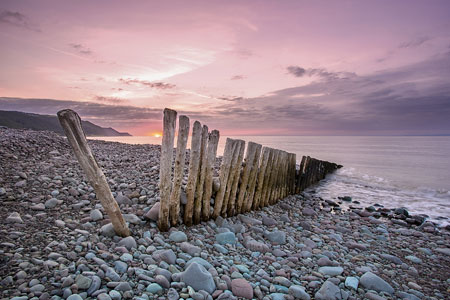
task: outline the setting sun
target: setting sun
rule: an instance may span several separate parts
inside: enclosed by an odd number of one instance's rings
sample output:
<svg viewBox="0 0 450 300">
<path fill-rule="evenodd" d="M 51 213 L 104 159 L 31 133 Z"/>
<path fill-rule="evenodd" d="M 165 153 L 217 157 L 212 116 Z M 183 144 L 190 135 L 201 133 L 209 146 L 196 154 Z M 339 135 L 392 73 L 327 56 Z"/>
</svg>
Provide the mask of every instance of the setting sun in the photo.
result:
<svg viewBox="0 0 450 300">
<path fill-rule="evenodd" d="M 157 138 L 161 137 L 161 134 L 157 133 L 156 132 L 153 136 Z"/>
</svg>

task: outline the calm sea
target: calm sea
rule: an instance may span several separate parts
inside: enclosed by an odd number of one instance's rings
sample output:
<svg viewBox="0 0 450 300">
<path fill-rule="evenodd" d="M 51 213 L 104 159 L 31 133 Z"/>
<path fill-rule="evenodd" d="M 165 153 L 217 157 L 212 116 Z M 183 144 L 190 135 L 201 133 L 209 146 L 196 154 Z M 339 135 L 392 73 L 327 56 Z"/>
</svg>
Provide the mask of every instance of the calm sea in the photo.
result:
<svg viewBox="0 0 450 300">
<path fill-rule="evenodd" d="M 359 201 L 363 207 L 377 203 L 389 208 L 406 207 L 411 213 L 428 215 L 432 219 L 442 225 L 450 224 L 450 136 L 427 137 L 385 136 L 248 136 L 235 136 L 235 138 L 256 142 L 263 145 L 296 153 L 298 163 L 302 156 L 306 155 L 344 165 L 344 167 L 334 174 L 328 176 L 326 180 L 314 187 L 318 195 L 326 199 L 335 199 L 339 196 L 350 196 L 355 200 Z M 97 137 L 92 139 L 99 139 L 134 144 L 160 144 L 162 138 L 133 136 L 134 137 Z M 220 137 L 218 155 L 222 155 L 226 137 Z"/>
</svg>

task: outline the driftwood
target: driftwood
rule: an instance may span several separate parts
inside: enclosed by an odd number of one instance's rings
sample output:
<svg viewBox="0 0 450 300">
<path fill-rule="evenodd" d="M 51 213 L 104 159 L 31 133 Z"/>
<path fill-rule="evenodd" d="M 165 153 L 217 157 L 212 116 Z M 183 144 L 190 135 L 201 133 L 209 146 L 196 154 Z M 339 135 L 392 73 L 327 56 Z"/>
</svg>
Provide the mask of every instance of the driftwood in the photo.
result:
<svg viewBox="0 0 450 300">
<path fill-rule="evenodd" d="M 262 151 L 262 155 L 259 161 L 259 167 L 256 175 L 257 177 L 257 182 L 256 189 L 254 197 L 252 204 L 252 209 L 254 210 L 258 209 L 262 206 L 260 205 L 264 188 L 264 179 L 266 175 L 266 169 L 268 164 L 270 148 L 266 147 L 263 147 Z"/>
<path fill-rule="evenodd" d="M 233 156 L 233 151 L 235 147 L 235 143 L 233 139 L 227 138 L 220 168 L 220 174 L 219 179 L 220 183 L 219 190 L 217 191 L 215 200 L 214 204 L 214 208 L 212 217 L 215 219 L 221 214 L 221 212 L 223 201 L 225 195 L 227 182 L 229 177 L 231 163 Z"/>
<path fill-rule="evenodd" d="M 179 127 L 177 141 L 177 145 L 175 163 L 174 167 L 173 186 L 170 198 L 170 222 L 172 226 L 176 226 L 178 224 L 178 220 L 180 211 L 180 202 L 181 186 L 184 174 L 184 169 L 186 153 L 186 148 L 189 131 L 189 117 L 181 115 L 179 118 Z"/>
<path fill-rule="evenodd" d="M 196 187 L 198 176 L 200 164 L 201 139 L 202 137 L 202 128 L 200 122 L 196 121 L 195 120 L 193 128 L 191 144 L 190 155 L 189 171 L 188 180 L 186 187 L 187 203 L 185 207 L 184 218 L 184 223 L 188 226 L 192 225 L 193 221 L 193 214 L 194 202 Z"/>
<path fill-rule="evenodd" d="M 130 232 L 117 203 L 113 197 L 105 176 L 94 157 L 88 144 L 82 127 L 80 118 L 76 112 L 67 109 L 57 112 L 58 118 L 77 159 L 80 164 L 103 207 L 110 219 L 114 229 L 117 234 L 124 237 L 129 236 Z"/>
<path fill-rule="evenodd" d="M 209 135 L 208 140 L 207 155 L 205 172 L 204 191 L 202 207 L 202 221 L 208 221 L 210 217 L 211 212 L 210 211 L 210 201 L 212 194 L 212 190 L 214 170 L 214 165 L 217 152 L 218 143 L 220 135 L 218 130 L 213 130 Z"/>
</svg>

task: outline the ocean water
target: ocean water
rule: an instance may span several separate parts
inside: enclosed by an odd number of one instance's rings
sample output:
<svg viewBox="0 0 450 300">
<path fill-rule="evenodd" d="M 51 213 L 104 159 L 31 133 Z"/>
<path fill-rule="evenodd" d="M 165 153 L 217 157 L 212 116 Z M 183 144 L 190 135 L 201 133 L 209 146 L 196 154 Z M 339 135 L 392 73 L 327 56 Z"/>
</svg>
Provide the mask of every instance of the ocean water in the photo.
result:
<svg viewBox="0 0 450 300">
<path fill-rule="evenodd" d="M 450 224 L 450 136 L 235 136 L 231 137 L 259 143 L 263 145 L 296 153 L 298 164 L 304 154 L 318 159 L 327 160 L 345 166 L 333 174 L 329 175 L 325 180 L 313 187 L 317 195 L 325 199 L 335 200 L 340 196 L 351 196 L 353 200 L 359 201 L 361 207 L 375 204 L 379 204 L 389 208 L 406 207 L 411 213 L 428 215 L 430 219 L 442 225 Z M 97 137 L 92 139 L 99 139 L 134 144 L 161 144 L 161 138 L 132 136 L 134 137 Z M 218 155 L 222 155 L 226 137 L 220 137 Z"/>
</svg>

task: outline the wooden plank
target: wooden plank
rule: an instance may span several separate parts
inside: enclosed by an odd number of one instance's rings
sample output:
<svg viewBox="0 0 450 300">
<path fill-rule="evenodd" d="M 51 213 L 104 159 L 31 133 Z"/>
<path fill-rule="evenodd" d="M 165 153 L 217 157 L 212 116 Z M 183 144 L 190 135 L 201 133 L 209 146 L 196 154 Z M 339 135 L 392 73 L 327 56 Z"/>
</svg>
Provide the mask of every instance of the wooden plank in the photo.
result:
<svg viewBox="0 0 450 300">
<path fill-rule="evenodd" d="M 191 226 L 193 222 L 193 214 L 194 202 L 196 186 L 198 178 L 200 163 L 201 137 L 202 139 L 202 128 L 200 122 L 196 121 L 194 123 L 191 142 L 190 157 L 189 170 L 188 179 L 186 187 L 186 192 L 187 202 L 185 207 L 184 216 L 184 225 Z"/>
<path fill-rule="evenodd" d="M 260 208 L 261 206 L 260 204 L 263 196 L 264 184 L 264 179 L 266 175 L 267 171 L 267 166 L 269 158 L 270 148 L 268 147 L 263 147 L 262 151 L 262 155 L 259 161 L 259 166 L 257 174 L 257 185 L 255 194 L 254 199 L 252 205 L 252 209 L 255 210 Z"/>
<path fill-rule="evenodd" d="M 262 145 L 258 144 L 256 144 L 256 149 L 253 161 L 252 168 L 250 172 L 248 188 L 246 194 L 243 207 L 243 212 L 248 212 L 250 211 L 253 204 L 254 197 L 256 189 L 256 183 L 258 171 L 258 166 L 261 154 Z"/>
<path fill-rule="evenodd" d="M 272 170 L 270 185 L 269 201 L 269 205 L 273 205 L 276 196 L 277 182 L 277 176 L 280 170 L 279 166 L 280 162 L 281 155 L 281 151 L 277 149 L 275 149 L 275 157 L 274 164 Z"/>
<path fill-rule="evenodd" d="M 180 198 L 182 181 L 184 176 L 184 170 L 186 153 L 187 141 L 189 133 L 190 124 L 189 123 L 189 117 L 182 115 L 179 118 L 177 145 L 175 159 L 174 171 L 173 182 L 173 187 L 171 192 L 170 201 L 170 222 L 172 226 L 177 226 L 180 212 Z"/>
<path fill-rule="evenodd" d="M 232 217 L 235 213 L 235 209 L 236 193 L 240 177 L 242 162 L 244 155 L 245 145 L 245 141 L 241 140 L 237 140 L 238 144 L 238 148 L 237 148 L 235 156 L 233 159 L 232 167 L 231 168 L 232 172 L 230 176 L 233 175 L 230 179 L 230 189 L 228 195 L 228 187 L 225 199 L 222 214 L 222 216 Z"/>
<path fill-rule="evenodd" d="M 197 182 L 196 193 L 194 205 L 194 224 L 198 224 L 201 220 L 202 200 L 204 192 L 204 184 L 206 172 L 207 149 L 208 135 L 208 128 L 205 124 L 202 129 L 201 143 L 200 158 L 200 165 L 199 174 Z"/>
<path fill-rule="evenodd" d="M 202 208 L 202 221 L 208 221 L 210 217 L 210 201 L 212 193 L 213 178 L 214 172 L 214 167 L 217 150 L 220 134 L 218 130 L 214 130 L 209 134 L 208 141 L 207 153 L 206 168 L 204 188 L 204 192 Z"/>
<path fill-rule="evenodd" d="M 296 154 L 294 153 L 290 153 L 291 155 L 291 182 L 290 195 L 291 195 L 295 194 L 296 182 Z"/>
<path fill-rule="evenodd" d="M 270 149 L 269 158 L 266 174 L 267 175 L 264 180 L 264 191 L 263 198 L 262 207 L 268 206 L 270 202 L 270 197 L 272 189 L 272 184 L 271 186 L 274 169 L 274 168 L 276 160 L 276 150 L 272 148 Z"/>
<path fill-rule="evenodd" d="M 250 173 L 253 167 L 255 155 L 257 146 L 256 148 L 257 143 L 249 142 L 247 148 L 245 160 L 245 165 L 243 169 L 241 183 L 239 187 L 239 192 L 236 203 L 236 211 L 237 213 L 241 213 L 243 209 L 244 200 L 246 196 L 247 191 L 247 187 L 249 183 L 249 181 Z"/>
<path fill-rule="evenodd" d="M 83 130 L 81 124 L 81 120 L 77 113 L 72 110 L 66 109 L 58 112 L 57 114 L 59 121 L 76 156 L 92 187 L 93 187 L 97 197 L 100 201 L 104 209 L 111 221 L 115 232 L 119 235 L 125 237 L 130 235 L 130 232 L 117 203 L 113 197 L 105 176 L 98 164 L 88 144 Z"/>
<path fill-rule="evenodd" d="M 220 186 L 215 198 L 213 214 L 213 218 L 216 219 L 221 213 L 224 198 L 226 190 L 230 172 L 230 168 L 233 156 L 234 149 L 237 144 L 234 139 L 227 138 L 219 174 Z"/>
</svg>

